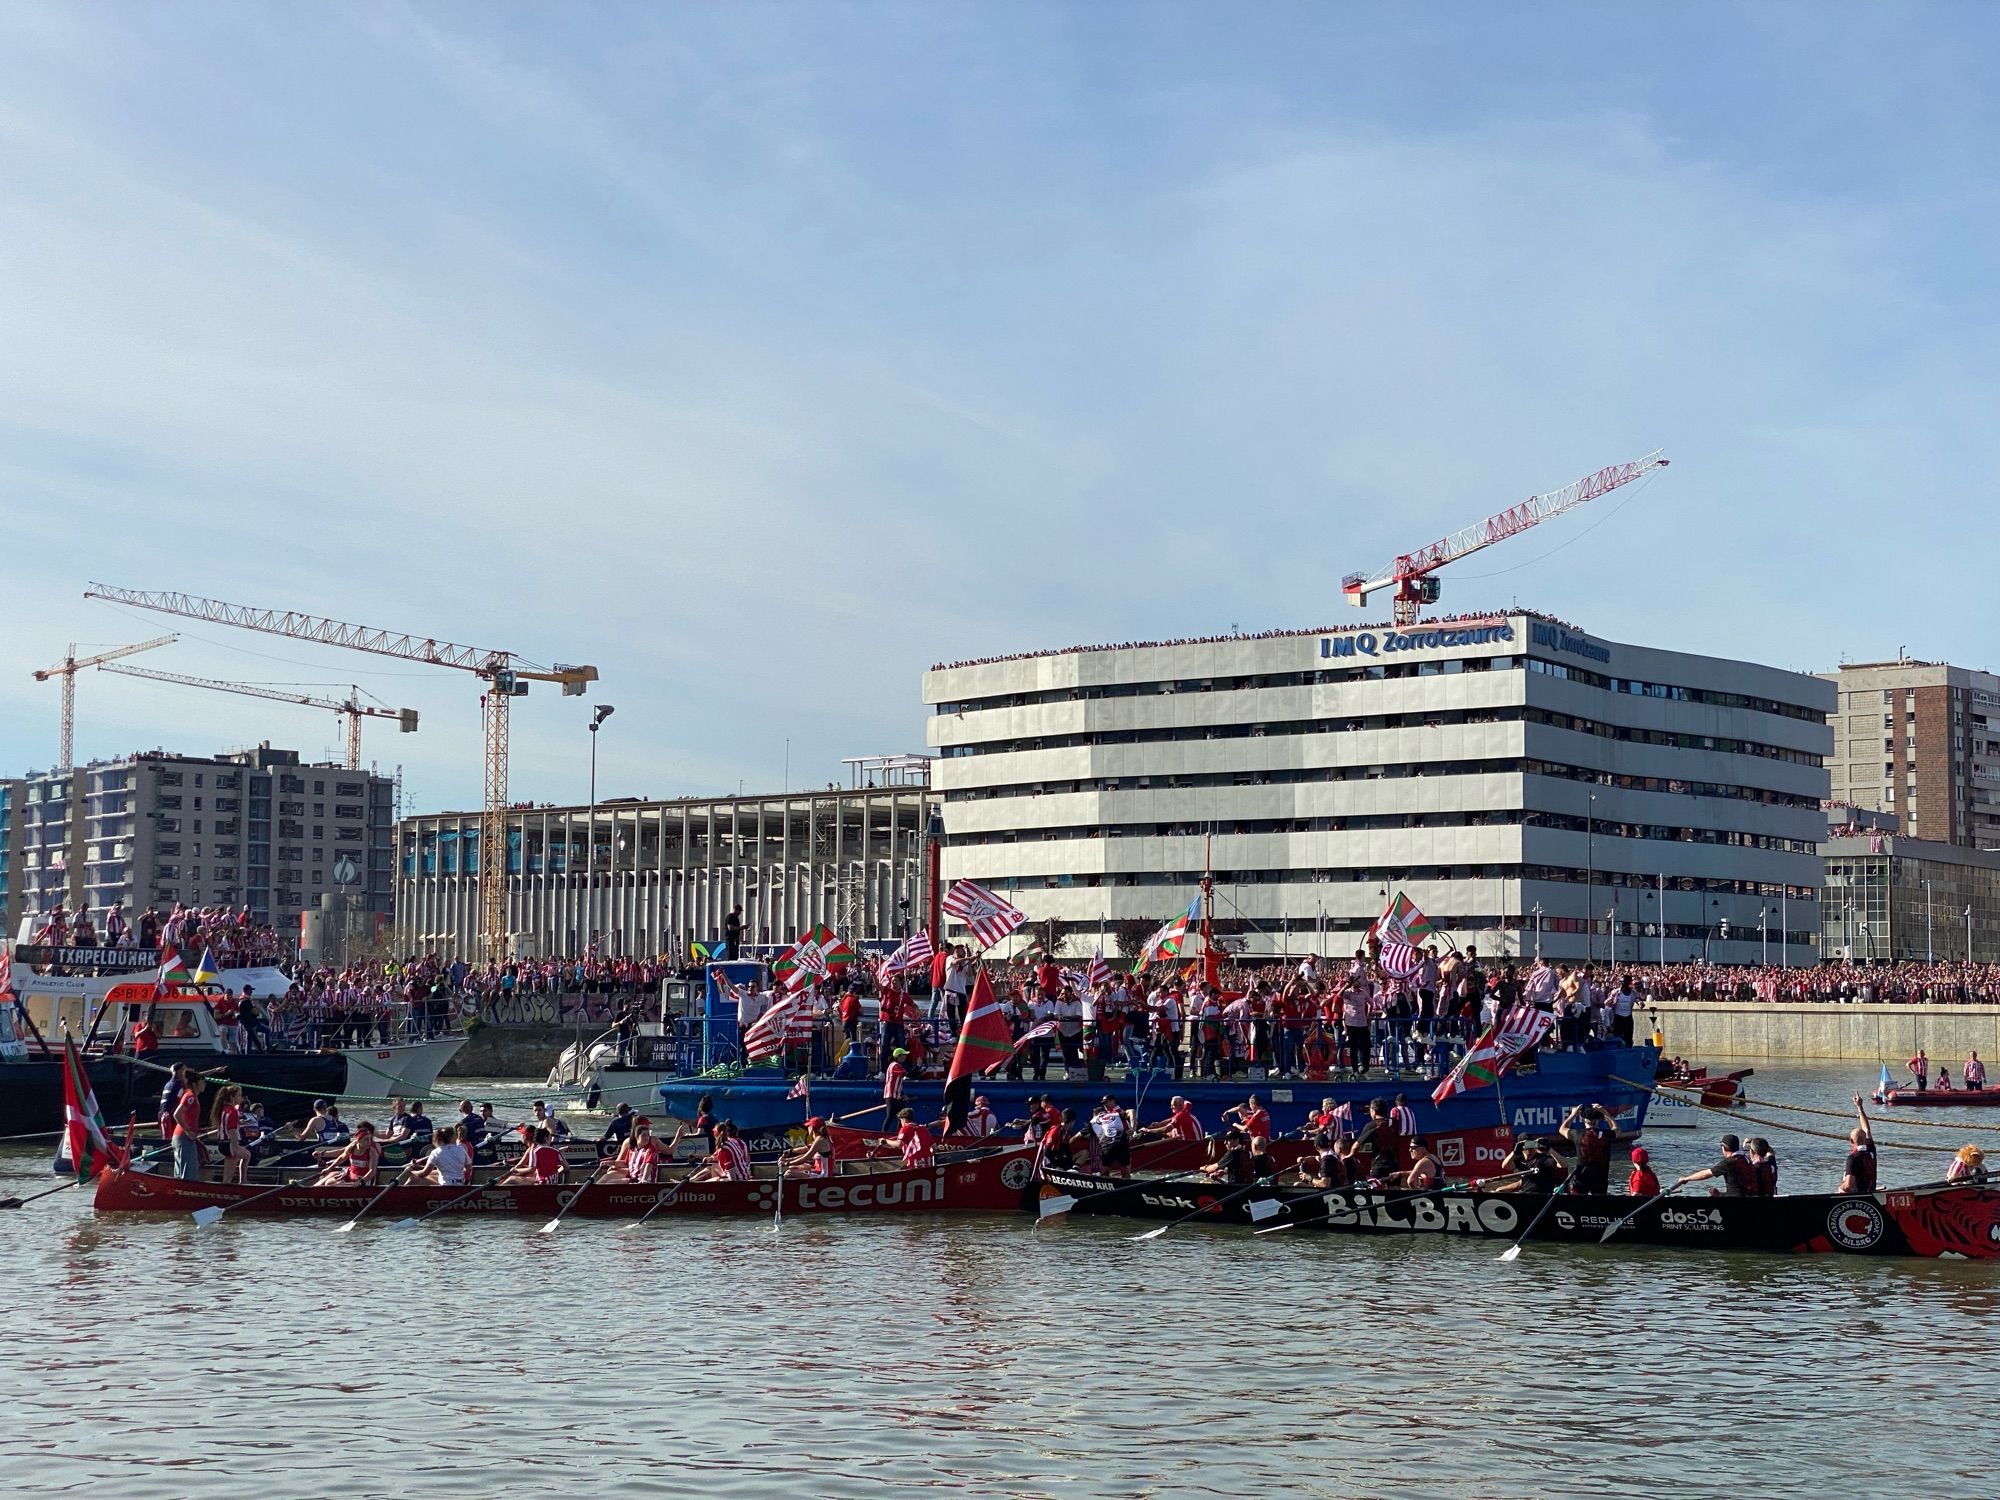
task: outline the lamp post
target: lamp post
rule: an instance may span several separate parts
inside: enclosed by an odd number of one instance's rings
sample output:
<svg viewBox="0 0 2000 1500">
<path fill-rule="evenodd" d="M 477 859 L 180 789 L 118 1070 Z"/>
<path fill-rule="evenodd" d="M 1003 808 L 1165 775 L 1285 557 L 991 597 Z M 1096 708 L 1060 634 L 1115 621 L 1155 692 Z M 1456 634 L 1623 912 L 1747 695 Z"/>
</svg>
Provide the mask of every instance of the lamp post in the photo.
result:
<svg viewBox="0 0 2000 1500">
<path fill-rule="evenodd" d="M 1927 879 L 1923 882 L 1926 899 L 1926 921 L 1927 963 L 1935 963 L 1931 880 Z"/>
<path fill-rule="evenodd" d="M 1537 901 L 1532 908 L 1532 914 L 1535 920 L 1535 957 L 1539 961 L 1542 955 L 1542 932 L 1544 912 L 1543 906 Z"/>
<path fill-rule="evenodd" d="M 595 816 L 598 733 L 602 724 L 615 710 L 611 704 L 597 704 L 589 721 L 590 741 L 589 803 L 585 872 L 583 933 L 586 947 L 594 937 L 595 838 Z"/>
<path fill-rule="evenodd" d="M 1762 967 L 1768 968 L 1768 952 L 1769 948 L 1768 933 L 1768 906 L 1760 909 L 1759 925 L 1762 957 L 1761 962 Z"/>
<path fill-rule="evenodd" d="M 1664 970 L 1665 963 L 1667 931 L 1665 899 L 1665 879 L 1663 871 L 1658 877 L 1658 895 L 1660 932 L 1659 951 L 1659 965 Z"/>
<path fill-rule="evenodd" d="M 1586 825 L 1587 838 L 1586 849 L 1586 947 L 1585 964 L 1589 964 L 1594 957 L 1594 920 L 1590 912 L 1594 901 L 1594 806 L 1597 796 L 1592 792 L 1587 796 Z"/>
<path fill-rule="evenodd" d="M 1789 969 L 1789 933 L 1788 910 L 1789 882 L 1781 887 L 1781 911 L 1780 936 L 1781 968 Z"/>
</svg>

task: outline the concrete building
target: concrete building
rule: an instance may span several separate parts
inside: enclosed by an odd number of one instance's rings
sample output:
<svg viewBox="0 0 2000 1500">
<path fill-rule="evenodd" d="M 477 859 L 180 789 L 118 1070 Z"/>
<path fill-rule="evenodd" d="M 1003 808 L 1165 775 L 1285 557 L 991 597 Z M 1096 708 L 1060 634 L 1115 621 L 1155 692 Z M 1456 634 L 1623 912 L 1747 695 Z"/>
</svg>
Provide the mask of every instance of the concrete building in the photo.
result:
<svg viewBox="0 0 2000 1500">
<path fill-rule="evenodd" d="M 2000 963 L 2000 853 L 1892 835 L 1875 834 L 1831 838 L 1824 846 L 1826 885 L 1822 907 L 1824 953 L 1831 959 Z"/>
<path fill-rule="evenodd" d="M 15 785 L 21 844 L 19 876 L 22 914 L 40 915 L 60 903 L 72 910 L 87 904 L 95 917 L 117 902 L 131 919 L 148 906 L 166 908 L 175 903 L 249 905 L 254 918 L 289 930 L 328 892 L 344 893 L 387 920 L 392 896 L 394 782 L 389 778 L 332 765 L 303 765 L 297 753 L 265 745 L 247 750 L 196 758 L 155 750 L 81 766 L 69 772 L 33 773 Z"/>
<path fill-rule="evenodd" d="M 822 920 L 850 943 L 902 937 L 921 914 L 926 828 L 933 805 L 924 756 L 893 756 L 848 761 L 852 785 L 766 795 L 658 800 L 620 797 L 589 805 L 518 807 L 508 815 L 508 912 L 513 951 L 522 956 L 581 954 L 593 942 L 604 955 L 686 955 L 688 942 L 714 940 L 732 907 L 742 906 L 746 944 L 784 944 Z M 480 814 L 471 811 L 407 817 L 398 827 L 398 940 L 424 950 L 473 955 L 478 950 Z"/>
<path fill-rule="evenodd" d="M 1013 898 L 1034 920 L 1055 919 L 1087 934 L 1106 924 L 1158 923 L 1193 899 L 1212 838 L 1216 927 L 1254 953 L 1352 950 L 1393 891 L 1406 894 L 1461 945 L 1567 958 L 1755 961 L 1767 932 L 1774 960 L 1816 961 L 1833 684 L 1767 666 L 1611 642 L 1539 615 L 1514 613 L 1395 629 L 1378 626 L 1061 651 L 934 668 L 923 681 L 946 828 L 945 877 L 972 877 Z"/>
<path fill-rule="evenodd" d="M 1909 837 L 1972 848 L 2000 848 L 2000 675 L 1932 662 L 1900 660 L 1891 662 L 1843 664 L 1837 671 L 1821 674 L 1839 690 L 1838 713 L 1833 717 L 1834 749 L 1828 761 L 1832 798 L 1866 809 L 1895 813 Z"/>
<path fill-rule="evenodd" d="M 0 779 L 0 934 L 11 935 L 17 930 L 23 905 L 20 883 L 22 844 L 22 826 L 18 811 L 22 796 L 23 783 L 18 780 Z"/>
</svg>

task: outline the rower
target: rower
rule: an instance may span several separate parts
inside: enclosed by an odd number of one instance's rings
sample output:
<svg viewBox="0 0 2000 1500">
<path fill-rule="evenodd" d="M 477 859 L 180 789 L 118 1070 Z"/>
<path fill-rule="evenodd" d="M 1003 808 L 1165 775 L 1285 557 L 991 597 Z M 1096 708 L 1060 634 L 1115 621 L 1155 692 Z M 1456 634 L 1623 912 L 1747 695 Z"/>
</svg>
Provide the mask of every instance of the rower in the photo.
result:
<svg viewBox="0 0 2000 1500">
<path fill-rule="evenodd" d="M 973 1107 L 967 1114 L 964 1124 L 964 1133 L 975 1138 L 985 1138 L 994 1135 L 999 1130 L 999 1122 L 987 1096 L 979 1095 L 974 1098 Z"/>
<path fill-rule="evenodd" d="M 1721 1135 L 1719 1143 L 1722 1155 L 1712 1166 L 1684 1175 L 1675 1181 L 1675 1187 L 1703 1181 L 1717 1181 L 1721 1186 L 1710 1191 L 1728 1197 L 1756 1196 L 1755 1168 L 1743 1151 L 1741 1141 L 1734 1133 Z"/>
<path fill-rule="evenodd" d="M 1777 1197 L 1778 1162 L 1774 1149 L 1766 1138 L 1754 1137 L 1745 1141 L 1746 1153 L 1753 1169 L 1755 1185 L 1753 1191 L 1753 1196 L 1766 1197 Z"/>
<path fill-rule="evenodd" d="M 1252 1179 L 1249 1144 L 1250 1139 L 1239 1127 L 1231 1126 L 1224 1132 L 1222 1154 L 1219 1160 L 1202 1168 L 1202 1176 L 1235 1187 L 1247 1185 Z"/>
<path fill-rule="evenodd" d="M 904 1168 L 910 1170 L 930 1168 L 935 1165 L 934 1151 L 935 1139 L 929 1127 L 918 1122 L 913 1109 L 906 1107 L 899 1112 L 897 1134 L 894 1142 L 901 1154 Z"/>
<path fill-rule="evenodd" d="M 1247 1136 L 1264 1138 L 1267 1144 L 1271 1133 L 1271 1123 L 1269 1113 L 1261 1104 L 1259 1097 L 1253 1094 L 1249 1096 L 1244 1105 L 1232 1107 L 1223 1111 L 1223 1118 L 1237 1117 L 1240 1127 Z"/>
<path fill-rule="evenodd" d="M 1601 1195 L 1609 1193 L 1610 1153 L 1617 1131 L 1616 1125 L 1602 1105 L 1594 1104 L 1574 1106 L 1562 1122 L 1560 1133 L 1574 1148 L 1577 1158 L 1572 1189 L 1579 1194 Z"/>
<path fill-rule="evenodd" d="M 647 1185 L 657 1182 L 661 1155 L 659 1147 L 653 1136 L 650 1118 L 637 1116 L 632 1119 L 629 1130 L 619 1148 L 616 1160 L 605 1172 L 603 1181 Z"/>
<path fill-rule="evenodd" d="M 781 1175 L 826 1179 L 832 1176 L 835 1163 L 835 1151 L 826 1121 L 815 1115 L 804 1122 L 807 1138 L 801 1147 L 781 1158 Z"/>
<path fill-rule="evenodd" d="M 1370 1177 L 1384 1181 L 1400 1169 L 1401 1136 L 1390 1116 L 1390 1107 L 1386 1099 L 1377 1098 L 1369 1104 L 1369 1119 L 1359 1136 L 1356 1151 Z"/>
<path fill-rule="evenodd" d="M 1634 1147 L 1630 1154 L 1630 1159 L 1633 1164 L 1627 1185 L 1628 1195 L 1637 1198 L 1648 1198 L 1660 1196 L 1661 1191 L 1660 1181 L 1650 1165 L 1649 1152 L 1643 1147 Z"/>
<path fill-rule="evenodd" d="M 553 1132 L 546 1126 L 531 1126 L 524 1123 L 520 1129 L 527 1144 L 522 1155 L 509 1172 L 497 1185 L 548 1185 L 561 1182 L 565 1165 L 562 1154 L 553 1142 Z"/>
<path fill-rule="evenodd" d="M 447 1125 L 437 1130 L 434 1137 L 435 1143 L 427 1156 L 421 1163 L 413 1162 L 405 1168 L 402 1180 L 411 1183 L 426 1183 L 443 1186 L 462 1186 L 468 1184 L 472 1165 L 470 1151 L 460 1141 L 460 1132 L 457 1126 Z"/>
<path fill-rule="evenodd" d="M 630 1103 L 622 1102 L 617 1105 L 612 1118 L 596 1144 L 598 1158 L 622 1154 L 622 1148 L 632 1133 L 635 1117 Z"/>
<path fill-rule="evenodd" d="M 1877 1178 L 1877 1153 L 1861 1097 L 1857 1094 L 1853 1098 L 1860 1124 L 1849 1135 L 1850 1147 L 1839 1192 L 1843 1194 L 1868 1194 L 1874 1191 Z"/>
<path fill-rule="evenodd" d="M 381 1154 L 372 1123 L 364 1121 L 357 1124 L 352 1140 L 336 1154 L 314 1186 L 328 1186 L 339 1184 L 351 1186 L 372 1185 L 380 1165 Z"/>
<path fill-rule="evenodd" d="M 1138 1132 L 1137 1140 L 1179 1140 L 1183 1143 L 1201 1139 L 1209 1133 L 1202 1130 L 1202 1123 L 1194 1117 L 1194 1107 L 1178 1094 L 1174 1094 L 1173 1112 L 1158 1124 L 1153 1124 Z"/>
<path fill-rule="evenodd" d="M 1428 1141 L 1422 1137 L 1412 1137 L 1412 1165 L 1404 1171 L 1393 1175 L 1391 1180 L 1395 1185 L 1414 1190 L 1434 1190 L 1442 1186 L 1443 1180 L 1442 1168 Z"/>
<path fill-rule="evenodd" d="M 1132 1130 L 1130 1118 L 1111 1096 L 1105 1096 L 1091 1122 L 1091 1129 L 1096 1138 L 1101 1162 L 1109 1176 L 1128 1177 L 1131 1161 Z"/>
</svg>

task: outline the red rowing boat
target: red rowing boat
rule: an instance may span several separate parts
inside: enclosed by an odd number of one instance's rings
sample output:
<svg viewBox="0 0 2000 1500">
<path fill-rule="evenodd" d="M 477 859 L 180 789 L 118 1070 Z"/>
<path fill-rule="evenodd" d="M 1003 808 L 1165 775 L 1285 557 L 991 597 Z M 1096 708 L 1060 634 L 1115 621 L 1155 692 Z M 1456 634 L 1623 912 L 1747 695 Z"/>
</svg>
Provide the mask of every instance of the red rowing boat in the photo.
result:
<svg viewBox="0 0 2000 1500">
<path fill-rule="evenodd" d="M 202 1208 L 220 1208 L 247 1215 L 353 1217 L 379 1197 L 369 1216 L 385 1220 L 429 1214 L 552 1216 L 563 1209 L 575 1218 L 635 1218 L 656 1210 L 659 1216 L 771 1215 L 778 1207 L 781 1185 L 775 1177 L 745 1182 L 641 1185 L 567 1184 L 460 1187 L 418 1185 L 394 1187 L 296 1185 L 275 1190 L 267 1186 L 184 1181 L 158 1174 L 112 1169 L 98 1178 L 94 1206 L 98 1212 L 191 1213 Z M 1033 1180 L 1033 1151 L 1017 1146 L 912 1171 L 890 1163 L 844 1163 L 832 1179 L 786 1178 L 781 1186 L 785 1214 L 858 1213 L 996 1213 L 1020 1210 Z"/>
<path fill-rule="evenodd" d="M 1921 1106 L 1954 1108 L 2000 1106 L 2000 1089 L 1932 1089 L 1892 1088 L 1886 1091 L 1877 1090 L 1873 1097 L 1878 1104 L 1896 1106 Z"/>
</svg>

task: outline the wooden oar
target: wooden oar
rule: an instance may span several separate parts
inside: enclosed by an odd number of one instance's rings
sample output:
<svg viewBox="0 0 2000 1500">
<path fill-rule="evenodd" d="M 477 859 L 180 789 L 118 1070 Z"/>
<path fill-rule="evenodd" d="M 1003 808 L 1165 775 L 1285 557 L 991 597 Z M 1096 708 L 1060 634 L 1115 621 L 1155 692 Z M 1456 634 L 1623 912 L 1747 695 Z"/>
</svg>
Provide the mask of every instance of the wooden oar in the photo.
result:
<svg viewBox="0 0 2000 1500">
<path fill-rule="evenodd" d="M 374 1195 L 353 1218 L 336 1227 L 335 1233 L 350 1233 L 362 1218 L 398 1186 L 398 1180 L 392 1180 Z"/>
<path fill-rule="evenodd" d="M 539 1228 L 537 1232 L 542 1235 L 551 1235 L 556 1232 L 562 1219 L 590 1186 L 594 1185 L 608 1164 L 601 1164 L 565 1203 L 561 1207 L 556 1215 Z"/>
<path fill-rule="evenodd" d="M 93 1179 L 73 1178 L 55 1187 L 38 1192 L 24 1198 L 10 1196 L 0 1200 L 0 1210 L 17 1209 L 27 1204 L 80 1185 L 85 1181 Z"/>
<path fill-rule="evenodd" d="M 1260 1180 L 1210 1203 L 1197 1208 L 1191 1212 L 1159 1228 L 1128 1237 L 1134 1241 L 1145 1241 L 1157 1239 L 1173 1229 L 1259 1190 L 1270 1190 L 1270 1184 Z"/>
<path fill-rule="evenodd" d="M 1677 1191 L 1680 1185 L 1677 1181 L 1656 1194 L 1641 1201 L 1639 1205 L 1604 1230 L 1600 1237 L 1600 1243 L 1605 1243 L 1623 1227 L 1647 1209 Z"/>
<path fill-rule="evenodd" d="M 682 1189 L 692 1177 L 696 1169 L 692 1169 L 673 1185 L 672 1191 L 656 1199 L 655 1203 L 639 1218 L 631 1223 L 621 1226 L 622 1232 L 631 1232 L 641 1227 L 651 1216 L 662 1208 L 668 1206 L 675 1200 Z"/>
<path fill-rule="evenodd" d="M 1498 1259 L 1502 1262 L 1510 1262 L 1519 1258 L 1524 1244 L 1553 1205 L 1556 1199 L 1570 1185 L 1567 1177 L 1549 1196 L 1527 1227 L 1511 1246 Z"/>
<path fill-rule="evenodd" d="M 782 1230 L 783 1208 L 783 1200 L 785 1184 L 784 1159 L 781 1155 L 777 1164 L 776 1187 L 776 1204 L 772 1229 L 774 1235 Z"/>
<path fill-rule="evenodd" d="M 218 1221 L 231 1209 L 246 1207 L 269 1197 L 298 1187 L 301 1183 L 295 1179 L 278 1185 L 258 1194 L 226 1204 L 212 1205 L 195 1210 L 191 1216 L 198 1227 L 207 1227 Z"/>
</svg>

